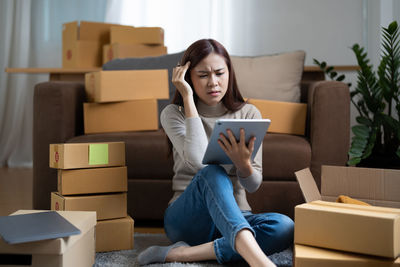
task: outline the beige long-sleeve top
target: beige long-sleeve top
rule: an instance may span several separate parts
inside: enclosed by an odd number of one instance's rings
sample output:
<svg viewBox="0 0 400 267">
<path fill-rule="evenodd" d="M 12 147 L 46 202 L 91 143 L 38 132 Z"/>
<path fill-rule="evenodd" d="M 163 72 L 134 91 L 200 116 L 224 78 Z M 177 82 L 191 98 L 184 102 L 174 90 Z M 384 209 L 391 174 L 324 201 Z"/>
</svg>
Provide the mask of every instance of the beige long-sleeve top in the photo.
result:
<svg viewBox="0 0 400 267">
<path fill-rule="evenodd" d="M 170 202 L 171 203 L 183 192 L 190 183 L 195 174 L 201 169 L 206 166 L 202 164 L 202 159 L 207 147 L 212 130 L 217 119 L 260 119 L 261 115 L 257 108 L 250 104 L 246 104 L 239 110 L 235 112 L 229 112 L 221 102 L 218 106 L 211 107 L 198 100 L 197 106 L 199 117 L 189 118 L 185 118 L 184 110 L 177 105 L 173 104 L 168 105 L 161 113 L 160 118 L 162 126 L 173 145 L 172 153 L 173 151 L 174 167 L 173 165 L 174 176 L 172 180 L 174 195 Z M 221 165 L 227 172 L 232 182 L 234 191 L 234 196 L 238 205 L 241 210 L 251 210 L 246 198 L 245 190 L 252 192 L 256 191 L 259 187 L 262 181 L 262 145 L 258 151 L 252 163 L 253 171 L 249 177 L 239 177 L 234 164 L 225 165 Z"/>
</svg>

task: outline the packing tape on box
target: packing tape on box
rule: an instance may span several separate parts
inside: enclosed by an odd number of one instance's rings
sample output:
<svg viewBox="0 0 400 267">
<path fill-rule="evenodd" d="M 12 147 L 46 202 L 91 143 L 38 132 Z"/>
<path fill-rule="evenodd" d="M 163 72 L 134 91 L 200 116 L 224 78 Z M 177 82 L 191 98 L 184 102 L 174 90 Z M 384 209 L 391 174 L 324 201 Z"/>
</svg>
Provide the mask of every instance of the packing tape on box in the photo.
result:
<svg viewBox="0 0 400 267">
<path fill-rule="evenodd" d="M 54 146 L 54 164 L 55 168 L 59 168 L 59 161 L 60 157 L 58 149 L 58 145 L 54 145 L 53 148 Z"/>
</svg>

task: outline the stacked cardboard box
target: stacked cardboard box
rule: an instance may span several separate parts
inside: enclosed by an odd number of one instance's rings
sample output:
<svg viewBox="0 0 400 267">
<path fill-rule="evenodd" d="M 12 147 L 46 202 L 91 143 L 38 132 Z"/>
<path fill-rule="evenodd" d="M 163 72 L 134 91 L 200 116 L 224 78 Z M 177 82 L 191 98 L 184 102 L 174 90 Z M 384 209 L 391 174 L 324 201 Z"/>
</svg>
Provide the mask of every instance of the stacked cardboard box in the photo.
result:
<svg viewBox="0 0 400 267">
<path fill-rule="evenodd" d="M 295 211 L 295 235 L 294 262 L 296 267 L 307 266 L 400 266 L 400 220 L 400 209 L 339 203 L 320 200 L 321 196 L 309 169 L 306 169 L 295 173 L 307 203 L 296 206 Z M 344 168 L 342 167 L 322 168 L 321 182 L 324 189 L 324 183 L 330 184 L 324 179 L 331 176 L 325 174 L 335 172 L 334 168 Z M 370 169 L 370 175 L 376 169 Z M 349 170 L 355 173 L 361 170 Z M 369 183 L 367 177 L 365 183 Z"/>
<path fill-rule="evenodd" d="M 101 67 L 102 63 L 102 47 L 110 42 L 110 31 L 111 27 L 128 27 L 123 25 L 101 23 L 97 22 L 76 21 L 63 24 L 62 37 L 62 68 L 88 68 Z"/>
<path fill-rule="evenodd" d="M 132 249 L 133 245 L 133 219 L 127 215 L 127 169 L 125 165 L 125 146 L 124 142 L 112 142 L 108 143 L 84 143 L 50 144 L 50 167 L 58 169 L 58 191 L 51 194 L 51 210 L 74 211 L 96 211 L 97 218 L 96 235 L 96 252 L 128 249 Z"/>
<path fill-rule="evenodd" d="M 90 68 L 101 67 L 103 63 L 115 58 L 136 57 L 157 56 L 162 55 L 167 53 L 167 49 L 164 45 L 164 32 L 162 28 L 158 27 L 139 27 L 137 28 L 130 26 L 97 22 L 77 21 L 67 23 L 63 24 L 62 37 L 62 68 Z"/>
<path fill-rule="evenodd" d="M 113 59 L 119 58 L 138 57 L 159 56 L 167 53 L 167 49 L 164 45 L 164 30 L 159 27 L 111 27 L 110 34 L 110 43 L 103 46 L 103 64 Z"/>
<path fill-rule="evenodd" d="M 85 76 L 85 89 L 89 103 L 84 103 L 84 129 L 85 133 L 99 133 L 110 132 L 133 131 L 157 130 L 159 126 L 158 117 L 158 106 L 157 99 L 169 99 L 168 78 L 168 70 L 162 69 L 160 70 L 138 70 L 116 71 L 103 71 L 88 73 Z"/>
</svg>

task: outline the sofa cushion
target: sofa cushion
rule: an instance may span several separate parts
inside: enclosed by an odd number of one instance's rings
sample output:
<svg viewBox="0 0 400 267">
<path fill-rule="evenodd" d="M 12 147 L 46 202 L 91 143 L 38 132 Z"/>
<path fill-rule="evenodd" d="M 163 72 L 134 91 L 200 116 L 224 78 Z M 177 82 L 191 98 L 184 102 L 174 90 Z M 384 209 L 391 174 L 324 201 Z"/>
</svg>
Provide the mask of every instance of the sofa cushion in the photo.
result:
<svg viewBox="0 0 400 267">
<path fill-rule="evenodd" d="M 243 96 L 247 98 L 252 98 L 291 102 L 300 102 L 300 83 L 302 76 L 304 66 L 305 54 L 304 50 L 265 56 L 249 57 L 245 57 L 231 56 L 239 88 Z"/>
</svg>

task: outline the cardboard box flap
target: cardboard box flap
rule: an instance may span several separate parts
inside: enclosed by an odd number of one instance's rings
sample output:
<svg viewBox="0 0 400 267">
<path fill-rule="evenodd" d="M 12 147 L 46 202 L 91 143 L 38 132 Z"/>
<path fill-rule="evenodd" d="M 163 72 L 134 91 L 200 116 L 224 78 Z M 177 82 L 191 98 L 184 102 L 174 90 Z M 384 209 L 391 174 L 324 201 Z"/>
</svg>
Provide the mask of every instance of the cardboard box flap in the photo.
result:
<svg viewBox="0 0 400 267">
<path fill-rule="evenodd" d="M 78 22 L 76 21 L 72 22 L 63 24 L 62 36 L 63 42 L 67 42 L 70 43 L 78 40 Z"/>
<path fill-rule="evenodd" d="M 336 212 L 346 213 L 351 214 L 365 216 L 371 216 L 383 218 L 392 218 L 396 220 L 400 220 L 400 209 L 398 209 L 383 207 L 367 206 L 352 204 L 332 202 L 317 200 L 306 204 L 313 206 L 312 207 L 313 209 L 325 211 L 328 210 L 325 208 L 330 207 L 329 211 Z"/>
<path fill-rule="evenodd" d="M 296 178 L 299 184 L 304 198 L 307 203 L 313 201 L 317 200 L 321 200 L 321 195 L 314 179 L 309 168 L 308 168 L 295 172 L 295 174 Z"/>
<path fill-rule="evenodd" d="M 322 179 L 321 192 L 321 196 L 337 196 L 340 194 L 348 195 L 354 198 L 375 200 L 396 201 L 400 201 L 400 170 L 355 167 L 333 166 L 322 166 L 322 170 L 321 181 Z"/>
<path fill-rule="evenodd" d="M 56 211 L 75 226 L 80 229 L 82 233 L 80 235 L 76 235 L 65 238 L 59 238 L 47 240 L 11 245 L 7 244 L 0 238 L 0 249 L 1 253 L 28 254 L 54 254 L 59 255 L 63 254 L 87 233 L 91 229 L 96 225 L 96 212 L 70 211 Z M 37 212 L 43 212 L 43 210 L 20 210 L 10 215 L 10 216 L 15 215 L 32 213 Z"/>
</svg>

